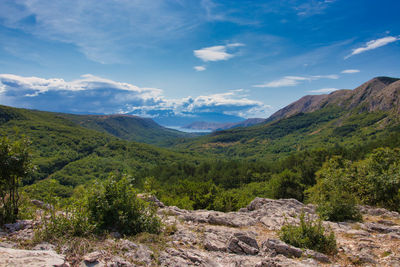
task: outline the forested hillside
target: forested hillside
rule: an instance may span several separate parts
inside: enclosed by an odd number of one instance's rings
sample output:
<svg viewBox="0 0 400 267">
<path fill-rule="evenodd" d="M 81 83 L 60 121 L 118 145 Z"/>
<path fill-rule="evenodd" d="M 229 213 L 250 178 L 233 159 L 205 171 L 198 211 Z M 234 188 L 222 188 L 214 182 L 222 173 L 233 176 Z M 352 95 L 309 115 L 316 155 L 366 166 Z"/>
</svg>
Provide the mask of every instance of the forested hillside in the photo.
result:
<svg viewBox="0 0 400 267">
<path fill-rule="evenodd" d="M 177 145 L 178 149 L 207 153 L 212 153 L 217 156 L 223 157 L 227 156 L 237 158 L 263 159 L 272 160 L 277 159 L 292 152 L 323 147 L 327 148 L 339 145 L 349 147 L 372 141 L 377 138 L 386 136 L 399 131 L 399 112 L 400 80 L 393 78 L 377 77 L 353 90 L 339 90 L 327 95 L 307 96 L 275 113 L 265 123 L 251 127 L 240 128 L 216 132 L 208 136 L 188 140 Z"/>
<path fill-rule="evenodd" d="M 63 196 L 71 195 L 73 187 L 95 179 L 107 178 L 110 172 L 119 172 L 131 175 L 142 170 L 164 163 L 169 164 L 183 160 L 190 161 L 185 155 L 172 152 L 148 145 L 123 140 L 105 133 L 84 128 L 68 119 L 62 114 L 29 110 L 0 106 L 0 134 L 16 140 L 25 135 L 31 142 L 30 148 L 36 169 L 29 178 L 22 182 L 27 185 L 46 179 L 55 179 L 57 186 L 61 183 L 59 190 Z"/>
<path fill-rule="evenodd" d="M 30 139 L 35 172 L 24 180 L 25 189 L 32 197 L 45 199 L 49 194 L 65 198 L 70 196 L 83 185 L 87 186 L 99 180 L 104 180 L 111 172 L 129 175 L 132 184 L 141 191 L 154 194 L 167 204 L 192 209 L 212 209 L 226 211 L 239 209 L 257 196 L 275 198 L 295 198 L 302 201 L 310 201 L 309 192 L 320 192 L 315 187 L 326 169 L 339 172 L 345 170 L 355 176 L 367 177 L 376 175 L 384 180 L 384 173 L 397 171 L 400 140 L 397 97 L 400 88 L 396 79 L 376 78 L 351 92 L 347 90 L 329 95 L 325 99 L 336 99 L 311 110 L 305 110 L 287 117 L 255 126 L 217 132 L 205 137 L 183 140 L 179 134 L 174 141 L 175 145 L 172 150 L 164 149 L 121 139 L 131 136 L 125 120 L 149 123 L 152 129 L 154 125 L 146 120 L 121 116 L 80 116 L 19 109 L 1 106 L 0 133 L 18 140 L 22 134 Z M 360 202 L 397 209 L 398 195 L 394 194 L 387 199 L 367 199 L 364 192 L 358 192 L 357 186 L 351 187 L 351 178 L 347 183 Z M 374 168 L 366 173 L 359 167 L 368 162 L 383 166 L 378 174 Z M 366 180 L 365 188 L 373 188 L 377 192 L 382 190 L 373 179 Z M 395 175 L 393 183 L 386 186 L 394 192 L 398 192 L 399 182 Z M 350 93 L 345 102 L 337 100 L 336 96 Z M 171 138 L 177 133 L 168 131 L 167 138 Z M 392 94 L 393 102 L 387 99 Z M 114 133 L 118 138 L 107 133 Z"/>
<path fill-rule="evenodd" d="M 137 116 L 127 115 L 84 115 L 58 114 L 62 117 L 72 121 L 79 125 L 89 129 L 95 130 L 101 132 L 107 133 L 125 140 L 133 141 L 161 146 L 167 146 L 172 142 L 179 138 L 196 136 L 193 134 L 186 133 L 171 129 L 166 128 L 159 125 L 149 118 L 142 118 Z"/>
</svg>

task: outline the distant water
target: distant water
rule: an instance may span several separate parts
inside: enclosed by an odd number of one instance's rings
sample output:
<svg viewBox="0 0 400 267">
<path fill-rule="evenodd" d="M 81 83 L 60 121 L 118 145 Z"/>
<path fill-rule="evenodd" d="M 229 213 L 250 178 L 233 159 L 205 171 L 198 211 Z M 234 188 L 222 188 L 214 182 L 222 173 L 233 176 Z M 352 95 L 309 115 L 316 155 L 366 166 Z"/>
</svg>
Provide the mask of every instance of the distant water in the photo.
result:
<svg viewBox="0 0 400 267">
<path fill-rule="evenodd" d="M 179 126 L 164 126 L 164 127 L 176 130 L 183 132 L 192 133 L 209 133 L 213 131 L 210 130 L 203 130 L 193 129 L 183 128 Z"/>
</svg>

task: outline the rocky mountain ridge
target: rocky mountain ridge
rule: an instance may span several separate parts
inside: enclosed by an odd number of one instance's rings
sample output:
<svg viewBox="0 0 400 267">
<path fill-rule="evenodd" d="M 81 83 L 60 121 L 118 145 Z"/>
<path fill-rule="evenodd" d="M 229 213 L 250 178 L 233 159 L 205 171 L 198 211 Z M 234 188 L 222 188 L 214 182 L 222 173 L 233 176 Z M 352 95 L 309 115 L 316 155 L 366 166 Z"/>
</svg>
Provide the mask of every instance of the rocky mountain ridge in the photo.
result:
<svg viewBox="0 0 400 267">
<path fill-rule="evenodd" d="M 366 82 L 353 90 L 344 89 L 335 91 L 329 94 L 317 95 L 309 95 L 305 96 L 285 107 L 279 110 L 270 116 L 266 121 L 273 121 L 288 117 L 300 113 L 307 113 L 315 111 L 331 105 L 336 105 L 349 110 L 358 108 L 362 111 L 388 111 L 395 108 L 398 113 L 400 97 L 400 79 L 387 77 L 377 77 Z"/>
<path fill-rule="evenodd" d="M 170 234 L 164 241 L 154 240 L 142 243 L 139 239 L 124 239 L 116 234 L 94 244 L 80 257 L 71 257 L 72 244 L 60 248 L 48 243 L 36 244 L 32 248 L 25 244 L 32 238 L 34 229 L 37 225 L 38 221 L 20 221 L 15 224 L 9 225 L 0 234 L 0 266 L 18 266 L 22 264 L 32 266 L 260 266 L 400 266 L 400 213 L 364 206 L 360 207 L 364 219 L 363 223 L 349 222 L 336 223 L 323 221 L 325 227 L 335 232 L 339 254 L 329 256 L 315 251 L 296 248 L 279 240 L 277 232 L 285 223 L 295 224 L 299 222 L 298 216 L 303 212 L 310 218 L 316 218 L 314 205 L 306 205 L 294 199 L 285 199 L 277 200 L 257 198 L 246 207 L 236 212 L 227 213 L 205 210 L 190 211 L 164 205 L 154 198 L 150 198 L 159 206 L 158 212 Z"/>
</svg>

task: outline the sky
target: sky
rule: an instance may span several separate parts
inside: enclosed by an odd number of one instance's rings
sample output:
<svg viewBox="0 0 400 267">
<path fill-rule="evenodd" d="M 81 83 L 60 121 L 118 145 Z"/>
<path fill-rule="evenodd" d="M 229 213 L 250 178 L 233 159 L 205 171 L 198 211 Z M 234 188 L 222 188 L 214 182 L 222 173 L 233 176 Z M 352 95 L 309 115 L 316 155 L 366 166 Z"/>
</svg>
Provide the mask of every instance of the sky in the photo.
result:
<svg viewBox="0 0 400 267">
<path fill-rule="evenodd" d="M 215 121 L 236 121 L 246 118 L 266 118 L 276 111 L 305 95 L 328 93 L 338 89 L 352 89 L 377 76 L 400 77 L 400 1 L 396 0 L 236 0 L 63 0 L 0 0 L 0 104 L 42 110 L 82 114 L 103 114 L 122 113 L 150 117 L 164 125 L 183 124 L 198 120 Z"/>
</svg>

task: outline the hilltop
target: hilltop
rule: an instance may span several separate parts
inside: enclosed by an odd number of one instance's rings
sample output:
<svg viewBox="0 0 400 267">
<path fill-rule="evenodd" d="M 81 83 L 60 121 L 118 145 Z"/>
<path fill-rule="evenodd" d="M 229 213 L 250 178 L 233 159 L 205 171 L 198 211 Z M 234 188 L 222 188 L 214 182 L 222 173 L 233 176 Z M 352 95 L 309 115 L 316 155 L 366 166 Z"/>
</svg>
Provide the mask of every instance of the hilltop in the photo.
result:
<svg viewBox="0 0 400 267">
<path fill-rule="evenodd" d="M 254 158 L 263 157 L 269 159 L 275 159 L 295 151 L 319 147 L 329 147 L 337 145 L 351 146 L 362 143 L 368 143 L 381 136 L 385 136 L 393 132 L 398 132 L 400 103 L 400 80 L 395 78 L 379 77 L 371 80 L 352 90 L 339 90 L 327 95 L 306 96 L 276 112 L 263 123 L 253 126 L 220 131 L 211 134 L 211 135 L 188 140 L 177 145 L 178 149 L 195 151 L 223 156 L 239 158 Z"/>
<path fill-rule="evenodd" d="M 126 140 L 162 146 L 168 145 L 170 142 L 182 137 L 192 137 L 196 135 L 178 131 L 161 126 L 149 118 L 143 118 L 138 116 L 117 114 L 113 115 L 84 115 L 62 114 L 57 114 L 60 116 L 69 120 L 83 127 L 101 132 L 107 133 L 119 138 Z"/>
<path fill-rule="evenodd" d="M 353 90 L 348 90 L 344 89 L 335 91 L 329 94 L 317 95 L 307 95 L 274 113 L 269 117 L 267 121 L 273 121 L 292 116 L 299 113 L 306 113 L 313 112 L 332 105 L 340 107 L 347 110 L 358 108 L 362 111 L 366 111 L 370 112 L 377 111 L 388 111 L 394 109 L 398 110 L 400 96 L 399 98 L 400 79 L 387 77 L 376 77 L 358 87 Z"/>
</svg>

